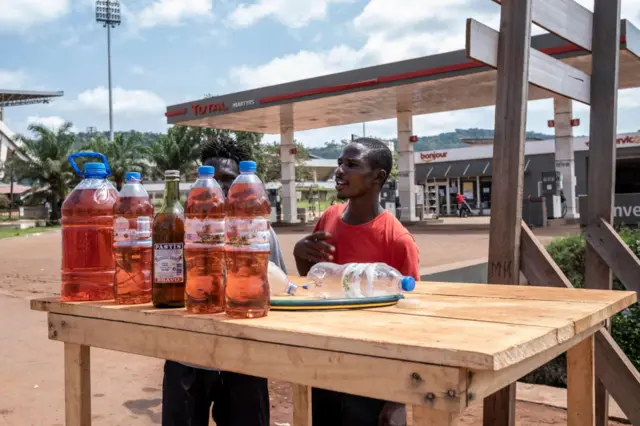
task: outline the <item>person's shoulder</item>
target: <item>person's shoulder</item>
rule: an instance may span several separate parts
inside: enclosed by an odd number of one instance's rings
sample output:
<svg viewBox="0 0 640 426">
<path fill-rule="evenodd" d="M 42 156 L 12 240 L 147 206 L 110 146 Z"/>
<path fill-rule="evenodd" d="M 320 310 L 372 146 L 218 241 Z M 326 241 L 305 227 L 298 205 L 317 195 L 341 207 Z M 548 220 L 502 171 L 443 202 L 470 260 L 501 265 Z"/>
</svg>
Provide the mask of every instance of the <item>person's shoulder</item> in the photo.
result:
<svg viewBox="0 0 640 426">
<path fill-rule="evenodd" d="M 346 204 L 335 204 L 330 206 L 326 209 L 322 215 L 322 217 L 333 217 L 339 215 L 341 215 L 346 207 Z"/>
<path fill-rule="evenodd" d="M 414 237 L 408 229 L 395 217 L 387 211 L 383 214 L 385 214 L 385 227 L 388 235 L 391 241 L 395 243 L 408 241 L 411 240 L 415 241 Z"/>
</svg>

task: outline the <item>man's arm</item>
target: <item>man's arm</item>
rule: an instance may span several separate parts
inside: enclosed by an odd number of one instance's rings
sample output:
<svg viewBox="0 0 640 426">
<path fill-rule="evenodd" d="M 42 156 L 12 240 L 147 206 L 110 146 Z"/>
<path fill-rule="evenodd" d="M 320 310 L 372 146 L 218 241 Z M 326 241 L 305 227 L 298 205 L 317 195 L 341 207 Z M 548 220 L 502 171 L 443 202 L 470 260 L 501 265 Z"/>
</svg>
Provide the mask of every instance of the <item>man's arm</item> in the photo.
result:
<svg viewBox="0 0 640 426">
<path fill-rule="evenodd" d="M 286 273 L 288 273 L 287 267 L 285 263 L 279 242 L 276 233 L 270 225 L 270 249 L 271 251 L 269 260 L 275 264 Z"/>
<path fill-rule="evenodd" d="M 320 231 L 305 237 L 297 243 L 294 249 L 294 256 L 299 275 L 306 276 L 309 271 L 316 263 L 333 260 L 332 253 L 336 250 L 331 244 L 325 241 L 331 238 L 330 234 Z"/>
<path fill-rule="evenodd" d="M 419 249 L 412 235 L 408 233 L 398 238 L 394 243 L 393 251 L 394 263 L 398 268 L 399 271 L 405 276 L 409 276 L 414 277 L 417 281 L 420 280 L 420 264 Z"/>
</svg>

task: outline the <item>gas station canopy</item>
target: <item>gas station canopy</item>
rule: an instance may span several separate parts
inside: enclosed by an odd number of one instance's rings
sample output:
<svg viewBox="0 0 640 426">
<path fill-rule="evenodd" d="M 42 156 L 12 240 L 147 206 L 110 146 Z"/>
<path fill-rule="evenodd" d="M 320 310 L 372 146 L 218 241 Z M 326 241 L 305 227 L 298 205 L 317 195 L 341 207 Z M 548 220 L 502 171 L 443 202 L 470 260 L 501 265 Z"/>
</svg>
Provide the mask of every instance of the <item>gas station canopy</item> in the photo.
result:
<svg viewBox="0 0 640 426">
<path fill-rule="evenodd" d="M 169 124 L 185 125 L 274 134 L 281 133 L 282 105 L 292 105 L 293 131 L 298 131 L 393 118 L 397 117 L 398 99 L 409 99 L 413 116 L 495 105 L 496 71 L 478 62 L 467 58 L 464 50 L 451 52 L 375 66 L 194 101 L 167 107 L 166 115 Z M 640 31 L 624 19 L 621 26 L 621 39 L 619 89 L 640 87 Z M 532 47 L 590 74 L 591 70 L 591 56 L 589 52 L 552 34 L 544 34 L 532 38 Z M 554 93 L 531 85 L 529 92 L 530 101 L 554 97 Z"/>
<path fill-rule="evenodd" d="M 14 106 L 41 103 L 48 103 L 51 98 L 60 97 L 64 95 L 64 92 L 60 91 L 53 92 L 13 90 L 6 90 L 0 89 L 0 107 Z"/>
</svg>

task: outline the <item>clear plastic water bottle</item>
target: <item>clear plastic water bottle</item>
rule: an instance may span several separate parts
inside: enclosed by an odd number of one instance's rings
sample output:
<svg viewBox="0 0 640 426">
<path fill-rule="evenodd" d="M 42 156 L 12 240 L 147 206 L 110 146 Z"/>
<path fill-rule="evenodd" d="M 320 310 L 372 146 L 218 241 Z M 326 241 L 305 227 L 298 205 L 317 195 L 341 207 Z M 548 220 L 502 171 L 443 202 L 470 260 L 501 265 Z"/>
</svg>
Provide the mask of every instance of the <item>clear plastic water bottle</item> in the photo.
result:
<svg viewBox="0 0 640 426">
<path fill-rule="evenodd" d="M 271 208 L 263 183 L 256 174 L 256 163 L 252 161 L 242 161 L 239 165 L 241 174 L 237 177 L 229 190 L 226 205 L 226 242 L 225 253 L 227 269 L 227 282 L 225 294 L 225 312 L 230 316 L 236 318 L 254 318 L 266 316 L 270 308 L 270 290 L 267 276 L 270 251 L 269 236 L 270 236 L 269 219 Z"/>
<path fill-rule="evenodd" d="M 147 303 L 151 301 L 152 285 L 152 251 L 151 228 L 154 209 L 147 192 L 141 183 L 141 174 L 137 172 L 126 172 L 125 177 L 126 183 L 122 188 L 113 209 L 114 217 L 114 252 L 116 260 L 116 269 L 114 281 L 114 293 L 116 304 L 136 304 Z"/>
<path fill-rule="evenodd" d="M 198 170 L 199 176 L 189 192 L 184 206 L 185 216 L 185 252 L 187 277 L 185 295 L 185 305 L 188 312 L 210 314 L 224 311 L 224 297 L 226 282 L 226 274 L 224 244 L 225 236 L 225 198 L 222 189 L 214 178 L 215 169 L 211 166 L 200 166 Z"/>
<path fill-rule="evenodd" d="M 310 288 L 311 292 L 318 296 L 325 298 L 353 298 L 372 297 L 398 294 L 415 290 L 415 278 L 404 276 L 394 268 L 383 263 L 350 263 L 342 265 L 326 262 L 322 262 L 313 266 L 306 276 L 311 282 Z M 287 289 L 289 294 L 295 293 L 295 287 L 288 285 Z"/>
<path fill-rule="evenodd" d="M 113 207 L 118 195 L 117 190 L 107 179 L 111 172 L 106 158 L 103 154 L 90 152 L 80 152 L 69 156 L 69 161 L 76 173 L 83 179 L 66 198 L 62 206 L 62 262 L 61 291 L 62 299 L 66 301 L 92 301 L 113 299 L 114 295 L 113 288 L 115 268 L 115 261 L 113 252 L 114 228 Z M 74 160 L 82 157 L 98 158 L 101 162 L 85 162 L 82 172 Z"/>
</svg>

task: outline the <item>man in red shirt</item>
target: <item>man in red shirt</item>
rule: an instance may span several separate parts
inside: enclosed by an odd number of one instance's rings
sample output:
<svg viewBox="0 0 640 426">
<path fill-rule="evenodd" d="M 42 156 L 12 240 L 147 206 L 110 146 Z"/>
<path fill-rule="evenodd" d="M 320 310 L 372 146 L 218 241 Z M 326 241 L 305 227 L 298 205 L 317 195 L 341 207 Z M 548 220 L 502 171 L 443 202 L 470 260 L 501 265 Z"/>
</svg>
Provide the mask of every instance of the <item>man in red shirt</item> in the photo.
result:
<svg viewBox="0 0 640 426">
<path fill-rule="evenodd" d="M 339 159 L 335 177 L 338 199 L 348 200 L 348 204 L 340 204 L 329 207 L 321 217 L 312 234 L 299 241 L 293 250 L 299 275 L 305 276 L 313 265 L 322 261 L 327 261 L 342 264 L 354 262 L 361 263 L 382 262 L 394 267 L 404 275 L 419 279 L 419 257 L 418 248 L 411 234 L 400 222 L 380 206 L 379 199 L 381 188 L 390 174 L 393 164 L 393 156 L 388 147 L 379 140 L 368 138 L 359 138 L 345 147 Z M 403 405 L 379 400 L 313 388 L 312 401 L 313 426 L 378 426 L 405 425 L 406 415 Z"/>
</svg>

